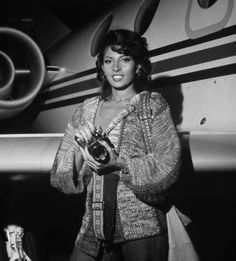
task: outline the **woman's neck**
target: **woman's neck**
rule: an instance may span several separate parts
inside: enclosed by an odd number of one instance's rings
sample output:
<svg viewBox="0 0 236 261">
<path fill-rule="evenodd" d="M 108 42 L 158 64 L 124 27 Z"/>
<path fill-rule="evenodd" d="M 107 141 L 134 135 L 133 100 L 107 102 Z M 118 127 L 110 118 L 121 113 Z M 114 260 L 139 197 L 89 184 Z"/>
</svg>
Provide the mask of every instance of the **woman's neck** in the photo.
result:
<svg viewBox="0 0 236 261">
<path fill-rule="evenodd" d="M 136 93 L 134 89 L 129 89 L 131 90 L 126 89 L 128 90 L 112 90 L 111 96 L 110 99 L 116 101 L 122 101 L 129 100 L 136 95 Z"/>
</svg>

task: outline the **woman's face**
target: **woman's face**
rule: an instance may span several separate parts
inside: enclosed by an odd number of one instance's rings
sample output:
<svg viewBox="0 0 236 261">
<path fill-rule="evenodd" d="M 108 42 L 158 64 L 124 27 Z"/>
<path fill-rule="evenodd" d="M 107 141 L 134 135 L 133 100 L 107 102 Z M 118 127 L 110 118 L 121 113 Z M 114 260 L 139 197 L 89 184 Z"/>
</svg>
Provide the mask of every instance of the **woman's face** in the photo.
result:
<svg viewBox="0 0 236 261">
<path fill-rule="evenodd" d="M 102 68 L 107 79 L 107 80 L 112 87 L 116 89 L 124 89 L 128 87 L 132 86 L 135 76 L 136 65 L 134 60 L 132 57 L 112 51 L 113 50 L 109 47 L 105 48 L 104 57 Z"/>
</svg>

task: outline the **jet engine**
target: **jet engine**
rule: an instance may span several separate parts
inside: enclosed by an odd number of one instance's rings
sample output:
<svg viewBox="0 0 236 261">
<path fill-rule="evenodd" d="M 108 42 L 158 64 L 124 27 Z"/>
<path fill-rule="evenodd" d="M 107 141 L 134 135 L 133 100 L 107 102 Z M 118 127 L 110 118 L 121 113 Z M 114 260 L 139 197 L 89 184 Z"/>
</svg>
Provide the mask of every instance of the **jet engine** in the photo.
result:
<svg viewBox="0 0 236 261">
<path fill-rule="evenodd" d="M 31 37 L 19 30 L 7 27 L 0 27 L 0 120 L 12 117 L 23 110 L 29 105 L 30 105 L 39 92 L 43 84 L 45 76 L 45 64 L 43 56 L 38 46 Z"/>
</svg>

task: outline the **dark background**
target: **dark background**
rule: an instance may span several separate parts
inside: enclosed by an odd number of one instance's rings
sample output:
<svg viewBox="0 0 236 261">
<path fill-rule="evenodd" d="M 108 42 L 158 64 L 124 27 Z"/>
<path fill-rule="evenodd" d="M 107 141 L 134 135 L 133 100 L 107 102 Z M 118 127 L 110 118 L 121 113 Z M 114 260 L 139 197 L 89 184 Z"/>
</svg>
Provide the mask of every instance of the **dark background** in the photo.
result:
<svg viewBox="0 0 236 261">
<path fill-rule="evenodd" d="M 60 0 L 1 0 L 0 16 L 0 20 L 13 20 L 25 18 L 31 18 L 32 16 L 31 10 L 33 6 L 38 5 L 49 10 L 71 29 L 75 30 L 89 22 L 90 20 L 95 18 L 111 8 L 127 0 L 68 0 L 64 1 Z"/>
</svg>

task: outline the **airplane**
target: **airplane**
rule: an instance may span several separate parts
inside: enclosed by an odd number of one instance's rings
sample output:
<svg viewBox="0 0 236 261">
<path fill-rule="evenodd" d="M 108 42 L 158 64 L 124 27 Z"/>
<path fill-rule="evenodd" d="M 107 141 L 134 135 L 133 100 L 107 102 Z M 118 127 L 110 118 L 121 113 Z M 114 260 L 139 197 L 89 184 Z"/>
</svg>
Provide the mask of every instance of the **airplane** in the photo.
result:
<svg viewBox="0 0 236 261">
<path fill-rule="evenodd" d="M 236 6 L 234 0 L 145 0 L 120 1 L 106 9 L 101 14 L 87 20 L 86 24 L 73 30 L 69 28 L 49 10 L 37 4 L 37 11 L 32 7 L 34 20 L 36 36 L 31 36 L 27 19 L 14 26 L 0 26 L 0 158 L 0 171 L 2 179 L 12 189 L 11 184 L 18 184 L 17 189 L 24 184 L 38 182 L 42 190 L 46 187 L 54 197 L 62 198 L 68 202 L 68 198 L 51 191 L 47 182 L 57 148 L 62 138 L 67 122 L 80 101 L 99 94 L 99 85 L 96 79 L 95 61 L 97 48 L 102 37 L 109 29 L 124 28 L 137 31 L 148 39 L 150 59 L 152 63 L 151 88 L 161 93 L 170 105 L 172 115 L 182 143 L 183 151 L 183 174 L 185 181 L 174 195 L 176 201 L 193 219 L 193 238 L 202 260 L 226 260 L 234 252 L 231 248 L 233 241 L 233 219 L 236 215 L 233 211 L 235 203 L 233 189 L 235 184 L 236 156 L 236 123 L 235 119 L 236 105 L 234 101 L 236 96 L 235 81 L 236 35 Z M 51 22 L 44 32 L 40 28 L 47 20 Z M 228 239 L 228 243 L 223 243 L 224 236 Z M 74 198 L 70 202 L 78 201 Z M 43 182 L 39 177 L 44 177 Z"/>
</svg>

